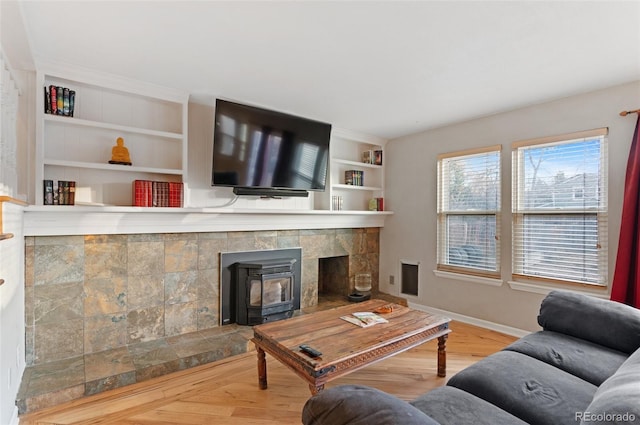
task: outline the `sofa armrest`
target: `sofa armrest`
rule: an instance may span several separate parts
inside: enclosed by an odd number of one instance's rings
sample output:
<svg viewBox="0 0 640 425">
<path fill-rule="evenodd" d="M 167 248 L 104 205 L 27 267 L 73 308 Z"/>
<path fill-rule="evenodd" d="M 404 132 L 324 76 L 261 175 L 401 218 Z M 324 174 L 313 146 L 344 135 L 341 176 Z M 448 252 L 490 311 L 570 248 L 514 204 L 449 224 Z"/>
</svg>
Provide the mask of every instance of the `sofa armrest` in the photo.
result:
<svg viewBox="0 0 640 425">
<path fill-rule="evenodd" d="M 640 349 L 629 357 L 612 376 L 605 381 L 597 390 L 592 401 L 585 411 L 579 414 L 581 420 L 580 425 L 610 425 L 628 423 L 637 425 L 640 421 L 640 391 Z"/>
<path fill-rule="evenodd" d="M 565 291 L 551 291 L 542 302 L 538 318 L 538 322 L 543 329 L 566 334 L 630 354 L 640 347 L 640 310 L 624 304 L 616 302 Z"/>
</svg>

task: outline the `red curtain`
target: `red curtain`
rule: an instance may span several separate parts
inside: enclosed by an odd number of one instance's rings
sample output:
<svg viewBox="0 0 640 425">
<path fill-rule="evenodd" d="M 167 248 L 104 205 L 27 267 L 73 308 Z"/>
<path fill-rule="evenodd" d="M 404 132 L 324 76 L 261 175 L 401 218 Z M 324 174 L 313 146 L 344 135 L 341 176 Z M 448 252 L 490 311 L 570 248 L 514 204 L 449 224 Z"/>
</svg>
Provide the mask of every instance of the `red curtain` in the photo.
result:
<svg viewBox="0 0 640 425">
<path fill-rule="evenodd" d="M 640 309 L 640 176 L 640 112 L 632 141 L 627 167 L 620 236 L 611 294 L 611 300 L 622 302 Z"/>
</svg>

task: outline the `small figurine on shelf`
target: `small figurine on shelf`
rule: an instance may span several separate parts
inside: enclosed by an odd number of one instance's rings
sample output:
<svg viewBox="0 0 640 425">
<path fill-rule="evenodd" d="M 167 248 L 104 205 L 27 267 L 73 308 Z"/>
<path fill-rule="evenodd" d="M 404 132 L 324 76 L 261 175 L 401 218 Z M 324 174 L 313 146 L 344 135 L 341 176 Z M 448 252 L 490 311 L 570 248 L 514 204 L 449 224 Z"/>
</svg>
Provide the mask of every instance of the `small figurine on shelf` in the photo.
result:
<svg viewBox="0 0 640 425">
<path fill-rule="evenodd" d="M 132 165 L 128 149 L 124 145 L 124 141 L 122 137 L 118 137 L 116 142 L 116 146 L 113 146 L 112 151 L 112 159 L 108 162 L 111 164 L 128 165 Z"/>
</svg>

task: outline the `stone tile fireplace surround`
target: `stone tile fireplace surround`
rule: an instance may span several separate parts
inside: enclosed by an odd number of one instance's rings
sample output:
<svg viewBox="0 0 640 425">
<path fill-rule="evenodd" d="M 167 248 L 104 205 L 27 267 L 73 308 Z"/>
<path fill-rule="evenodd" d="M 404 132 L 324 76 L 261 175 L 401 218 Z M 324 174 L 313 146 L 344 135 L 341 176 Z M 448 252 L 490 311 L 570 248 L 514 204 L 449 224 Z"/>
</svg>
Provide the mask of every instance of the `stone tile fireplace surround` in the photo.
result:
<svg viewBox="0 0 640 425">
<path fill-rule="evenodd" d="M 319 277 L 322 259 L 333 257 L 346 257 L 349 278 L 347 287 L 335 287 L 325 284 L 325 291 L 346 295 L 352 291 L 352 277 L 357 273 L 368 272 L 372 274 L 373 291 L 378 291 L 379 227 L 363 228 L 303 230 L 89 235 L 83 236 L 31 236 L 26 238 L 25 248 L 26 318 L 26 355 L 27 367 L 114 349 L 132 344 L 186 334 L 219 326 L 219 253 L 226 252 L 264 250 L 297 247 L 302 247 L 301 308 L 317 305 Z M 326 270 L 321 274 L 333 273 Z"/>
</svg>

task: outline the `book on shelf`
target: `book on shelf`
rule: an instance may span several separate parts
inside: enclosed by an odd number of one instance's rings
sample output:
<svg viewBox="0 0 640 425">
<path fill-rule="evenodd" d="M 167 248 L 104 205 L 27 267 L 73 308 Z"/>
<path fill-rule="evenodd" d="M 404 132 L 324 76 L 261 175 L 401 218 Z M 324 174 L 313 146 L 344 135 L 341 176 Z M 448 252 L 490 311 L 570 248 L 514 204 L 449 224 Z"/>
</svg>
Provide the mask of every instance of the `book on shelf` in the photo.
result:
<svg viewBox="0 0 640 425">
<path fill-rule="evenodd" d="M 152 184 L 152 206 L 157 207 L 168 207 L 169 189 L 168 182 L 160 181 L 153 181 Z"/>
<path fill-rule="evenodd" d="M 60 85 L 56 87 L 57 95 L 57 115 L 64 115 L 64 98 L 63 89 Z"/>
<path fill-rule="evenodd" d="M 74 116 L 75 102 L 75 97 L 76 93 L 75 90 L 70 90 L 69 93 L 69 116 L 72 117 Z"/>
<path fill-rule="evenodd" d="M 68 116 L 69 116 L 69 105 L 70 107 L 69 98 L 69 89 L 65 87 L 64 89 L 63 87 L 63 115 Z"/>
<path fill-rule="evenodd" d="M 76 92 L 68 88 L 54 85 L 44 86 L 44 114 L 60 115 L 72 117 L 74 116 L 75 102 L 75 98 Z"/>
<path fill-rule="evenodd" d="M 43 180 L 44 197 L 43 202 L 44 205 L 75 205 L 75 197 L 76 181 L 68 181 L 58 180 L 57 187 L 54 188 L 53 184 L 53 180 Z"/>
<path fill-rule="evenodd" d="M 345 173 L 345 185 L 363 186 L 364 182 L 364 172 L 361 170 L 346 170 Z"/>
<path fill-rule="evenodd" d="M 169 207 L 176 207 L 180 208 L 183 207 L 184 198 L 183 191 L 183 182 L 169 182 Z"/>
<path fill-rule="evenodd" d="M 46 205 L 54 205 L 54 191 L 53 180 L 44 180 L 43 183 L 43 204 Z"/>
<path fill-rule="evenodd" d="M 332 198 L 332 210 L 337 211 L 339 211 L 343 209 L 343 197 L 340 195 L 333 195 Z"/>
<path fill-rule="evenodd" d="M 132 185 L 133 192 L 132 195 L 133 202 L 133 206 L 148 207 L 152 206 L 152 181 L 146 180 L 135 180 Z"/>
<path fill-rule="evenodd" d="M 59 179 L 58 184 L 58 196 L 59 194 L 58 200 L 59 198 L 58 204 L 61 205 L 67 205 L 67 201 L 69 193 L 69 189 L 68 185 L 66 181 L 60 181 Z"/>
<path fill-rule="evenodd" d="M 361 327 L 368 327 L 373 326 L 377 324 L 384 323 L 388 323 L 388 320 L 382 317 L 375 313 L 371 312 L 355 312 L 350 315 L 342 316 L 341 319 Z"/>
<path fill-rule="evenodd" d="M 45 85 L 44 90 L 44 111 L 47 115 L 51 113 L 51 100 L 49 91 L 47 87 Z"/>
<path fill-rule="evenodd" d="M 153 181 L 149 180 L 135 180 L 132 184 L 132 194 L 133 206 L 148 207 L 183 207 L 183 183 L 179 182 Z"/>
<path fill-rule="evenodd" d="M 369 204 L 369 210 L 372 211 L 384 211 L 384 199 L 381 197 L 376 197 L 378 198 L 374 198 L 370 199 Z"/>
<path fill-rule="evenodd" d="M 50 107 L 48 113 L 53 114 L 57 114 L 57 90 L 56 86 L 50 84 L 49 88 L 50 96 L 49 95 L 50 101 Z"/>
<path fill-rule="evenodd" d="M 383 161 L 383 151 L 381 150 L 375 150 L 374 153 L 374 159 L 373 164 L 378 165 L 382 165 Z"/>
<path fill-rule="evenodd" d="M 74 181 L 69 181 L 67 182 L 68 190 L 67 205 L 75 205 L 75 200 L 76 182 Z"/>
<path fill-rule="evenodd" d="M 368 151 L 364 151 L 362 155 L 362 162 L 368 164 L 374 164 L 375 159 L 373 150 L 366 150 Z"/>
</svg>

